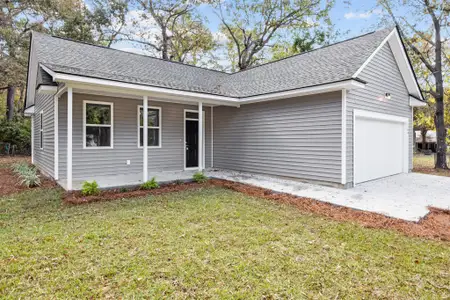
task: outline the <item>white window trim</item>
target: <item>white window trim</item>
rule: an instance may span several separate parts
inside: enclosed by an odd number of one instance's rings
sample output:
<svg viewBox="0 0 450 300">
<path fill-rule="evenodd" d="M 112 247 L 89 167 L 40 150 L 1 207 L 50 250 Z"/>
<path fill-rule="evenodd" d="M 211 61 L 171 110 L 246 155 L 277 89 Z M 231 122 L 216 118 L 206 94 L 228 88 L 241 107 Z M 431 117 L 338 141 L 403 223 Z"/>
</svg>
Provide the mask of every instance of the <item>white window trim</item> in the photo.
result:
<svg viewBox="0 0 450 300">
<path fill-rule="evenodd" d="M 83 145 L 83 149 L 113 149 L 114 141 L 114 103 L 112 102 L 93 101 L 91 100 L 84 100 L 83 103 L 83 142 L 82 140 Z M 111 109 L 111 124 L 107 125 L 103 124 L 86 124 L 86 105 L 88 104 L 92 104 L 109 105 Z M 98 127 L 110 127 L 111 129 L 110 134 L 111 146 L 105 146 L 87 147 L 86 144 L 86 128 L 87 126 Z"/>
<path fill-rule="evenodd" d="M 39 147 L 42 151 L 44 148 L 44 129 L 43 114 L 43 110 L 40 111 L 39 126 L 39 136 L 40 140 L 39 141 Z"/>
<path fill-rule="evenodd" d="M 148 109 L 154 109 L 159 111 L 159 126 L 149 126 L 146 128 L 151 129 L 159 129 L 159 145 L 157 146 L 148 146 L 146 147 L 150 149 L 161 148 L 162 146 L 162 111 L 161 107 L 152 106 L 148 106 Z M 137 110 L 137 144 L 138 148 L 143 148 L 143 146 L 140 146 L 140 129 L 141 127 L 145 127 L 140 125 L 140 111 L 141 107 L 143 110 L 143 105 L 138 105 Z"/>
<path fill-rule="evenodd" d="M 196 110 L 188 109 L 184 109 L 183 118 L 184 116 L 183 127 L 183 148 L 184 170 L 188 171 L 191 170 L 197 170 L 200 168 L 198 167 L 186 167 L 186 122 L 187 120 L 194 121 L 199 121 L 199 118 L 186 118 L 186 113 L 189 112 L 197 113 L 200 111 Z M 206 155 L 205 150 L 206 150 L 205 146 L 206 134 L 206 125 L 205 127 L 206 121 L 206 114 L 204 108 L 203 111 L 203 132 L 202 130 L 203 136 L 203 141 L 202 139 L 203 149 L 202 154 L 203 168 L 205 165 L 205 159 Z"/>
</svg>

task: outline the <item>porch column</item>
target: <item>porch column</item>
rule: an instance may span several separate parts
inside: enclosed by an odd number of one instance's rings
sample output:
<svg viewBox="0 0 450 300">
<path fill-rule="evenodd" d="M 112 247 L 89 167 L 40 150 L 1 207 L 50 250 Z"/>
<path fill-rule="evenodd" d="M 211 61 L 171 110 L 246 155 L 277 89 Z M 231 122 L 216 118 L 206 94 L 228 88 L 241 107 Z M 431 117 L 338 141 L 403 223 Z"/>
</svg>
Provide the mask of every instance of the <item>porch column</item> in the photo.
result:
<svg viewBox="0 0 450 300">
<path fill-rule="evenodd" d="M 73 98 L 72 87 L 68 87 L 67 94 L 67 149 L 67 190 L 72 190 L 72 126 L 73 120 L 72 122 L 73 112 Z M 85 141 L 82 142 L 85 143 Z"/>
<path fill-rule="evenodd" d="M 146 182 L 148 179 L 148 96 L 144 96 L 143 99 L 143 182 Z"/>
<path fill-rule="evenodd" d="M 203 106 L 202 102 L 199 102 L 198 105 L 198 167 L 199 171 L 203 171 Z"/>
<path fill-rule="evenodd" d="M 34 115 L 35 114 L 31 115 L 31 163 L 34 164 L 34 137 L 35 139 L 34 132 Z"/>
<path fill-rule="evenodd" d="M 55 94 L 54 99 L 54 179 L 57 180 L 59 179 L 59 124 L 59 117 L 58 108 L 59 96 Z"/>
</svg>

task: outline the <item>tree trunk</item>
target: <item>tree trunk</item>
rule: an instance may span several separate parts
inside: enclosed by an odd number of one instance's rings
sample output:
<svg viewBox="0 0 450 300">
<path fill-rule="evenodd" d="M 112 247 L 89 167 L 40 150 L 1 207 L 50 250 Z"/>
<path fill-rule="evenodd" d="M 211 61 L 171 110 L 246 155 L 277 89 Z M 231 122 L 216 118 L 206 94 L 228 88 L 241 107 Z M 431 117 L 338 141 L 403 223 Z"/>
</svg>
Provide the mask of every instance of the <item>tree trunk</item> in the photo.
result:
<svg viewBox="0 0 450 300">
<path fill-rule="evenodd" d="M 447 135 L 446 130 L 444 118 L 444 109 L 443 92 L 440 97 L 436 97 L 436 111 L 434 121 L 435 119 L 436 133 L 437 142 L 436 157 L 436 161 L 435 168 L 440 169 L 447 169 L 446 152 L 447 154 L 446 135 Z"/>
<path fill-rule="evenodd" d="M 444 91 L 442 69 L 442 45 L 440 29 L 441 30 L 440 24 L 435 15 L 432 15 L 435 29 L 435 53 L 436 59 L 434 76 L 436 81 L 436 108 L 434 121 L 435 121 L 436 132 L 437 142 L 436 158 L 435 169 L 447 169 L 447 163 L 446 159 L 447 149 L 446 140 L 447 134 L 445 124 L 444 95 Z"/>
<path fill-rule="evenodd" d="M 8 121 L 10 121 L 13 119 L 14 115 L 14 105 L 15 91 L 15 87 L 13 86 L 9 86 L 7 89 L 7 105 L 6 116 Z"/>
<path fill-rule="evenodd" d="M 425 148 L 426 142 L 426 135 L 428 130 L 425 128 L 421 128 L 420 132 L 421 130 L 422 144 L 422 151 L 427 149 L 425 149 L 426 147 Z"/>
</svg>

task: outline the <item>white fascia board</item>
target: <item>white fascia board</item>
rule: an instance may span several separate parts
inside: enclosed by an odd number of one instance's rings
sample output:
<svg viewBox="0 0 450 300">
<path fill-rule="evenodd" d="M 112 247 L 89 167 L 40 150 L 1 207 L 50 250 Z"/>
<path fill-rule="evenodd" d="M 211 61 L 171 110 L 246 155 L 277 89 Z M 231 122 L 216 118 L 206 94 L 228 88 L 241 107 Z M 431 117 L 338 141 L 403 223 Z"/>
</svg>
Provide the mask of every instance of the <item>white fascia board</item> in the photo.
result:
<svg viewBox="0 0 450 300">
<path fill-rule="evenodd" d="M 314 94 L 326 93 L 327 92 L 340 91 L 344 89 L 348 90 L 355 89 L 364 88 L 365 84 L 361 82 L 356 80 L 352 79 L 340 82 L 309 87 L 288 91 L 258 96 L 247 97 L 240 100 L 240 104 L 247 104 L 280 99 L 296 97 Z"/>
<path fill-rule="evenodd" d="M 419 100 L 415 98 L 410 96 L 409 99 L 411 108 L 412 107 L 423 107 L 427 106 L 427 103 Z"/>
<path fill-rule="evenodd" d="M 417 97 L 422 100 L 424 100 L 412 68 L 410 64 L 405 50 L 402 43 L 401 38 L 397 30 L 395 30 L 395 33 L 389 41 L 389 44 L 392 50 L 393 54 L 398 66 L 401 73 L 404 81 L 409 93 Z"/>
<path fill-rule="evenodd" d="M 375 56 L 383 47 L 388 42 L 391 49 L 404 81 L 409 93 L 416 95 L 422 100 L 423 100 L 419 87 L 405 51 L 399 34 L 397 29 L 395 27 L 391 33 L 387 36 L 377 48 L 361 66 L 352 77 L 357 78 L 363 70 L 372 60 Z"/>
<path fill-rule="evenodd" d="M 39 64 L 40 67 L 51 76 L 53 77 L 53 81 L 56 81 L 55 78 L 56 73 L 44 65 L 43 64 Z"/>
<path fill-rule="evenodd" d="M 31 116 L 33 115 L 35 110 L 35 106 L 34 105 L 30 107 L 29 106 L 26 110 L 25 108 L 24 115 L 27 116 Z"/>
<path fill-rule="evenodd" d="M 57 86 L 47 85 L 40 85 L 37 91 L 38 94 L 42 94 L 53 95 L 57 92 Z"/>
<path fill-rule="evenodd" d="M 242 98 L 221 96 L 201 93 L 176 90 L 165 88 L 146 86 L 128 83 L 124 83 L 110 80 L 100 79 L 68 74 L 56 73 L 43 66 L 42 66 L 46 72 L 50 74 L 55 82 L 63 82 L 72 87 L 85 90 L 117 92 L 118 93 L 131 93 L 136 96 L 145 96 L 154 95 L 161 98 L 171 100 L 181 100 L 185 102 L 194 102 L 203 101 L 204 104 L 217 105 L 221 105 L 238 107 L 243 104 L 247 104 L 293 97 L 337 91 L 344 89 L 350 90 L 353 89 L 364 88 L 365 84 L 357 80 L 351 79 L 335 83 L 326 84 L 315 86 L 257 96 L 253 96 Z"/>
<path fill-rule="evenodd" d="M 181 98 L 187 101 L 189 100 L 194 101 L 203 100 L 209 102 L 207 103 L 234 106 L 239 106 L 239 99 L 230 97 L 221 96 L 192 92 L 183 91 L 157 87 L 146 86 L 101 79 L 98 79 L 74 75 L 55 73 L 52 78 L 58 82 L 64 82 L 74 87 L 83 85 L 84 88 L 88 88 L 89 84 L 97 88 L 101 86 L 109 88 L 133 91 L 133 94 L 144 96 L 144 95 L 155 94 L 168 95 L 177 98 Z"/>
</svg>

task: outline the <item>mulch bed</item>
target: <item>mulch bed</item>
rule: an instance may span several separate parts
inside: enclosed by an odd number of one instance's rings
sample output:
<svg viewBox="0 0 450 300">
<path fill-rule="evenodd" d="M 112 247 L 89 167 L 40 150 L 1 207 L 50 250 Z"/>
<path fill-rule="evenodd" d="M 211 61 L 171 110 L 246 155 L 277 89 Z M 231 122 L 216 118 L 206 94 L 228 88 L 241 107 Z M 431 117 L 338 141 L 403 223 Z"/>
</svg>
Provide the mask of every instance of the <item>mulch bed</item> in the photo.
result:
<svg viewBox="0 0 450 300">
<path fill-rule="evenodd" d="M 140 190 L 138 189 L 121 192 L 119 189 L 102 191 L 99 195 L 85 197 L 79 192 L 66 193 L 64 197 L 64 202 L 70 204 L 80 204 L 93 202 L 136 197 L 140 197 L 148 195 L 156 195 L 173 192 L 198 189 L 202 187 L 215 186 L 226 188 L 251 196 L 263 198 L 279 203 L 292 205 L 301 211 L 322 216 L 338 221 L 351 221 L 368 228 L 389 229 L 397 231 L 409 236 L 413 236 L 446 241 L 450 241 L 450 211 L 434 208 L 430 208 L 430 212 L 427 216 L 416 223 L 389 217 L 376 213 L 358 210 L 346 207 L 331 204 L 308 198 L 300 197 L 283 193 L 277 193 L 270 190 L 249 185 L 230 181 L 215 179 L 211 179 L 206 184 L 190 183 L 165 185 L 157 189 L 151 190 Z"/>
<path fill-rule="evenodd" d="M 127 191 L 123 192 L 119 189 L 103 190 L 99 194 L 90 196 L 83 196 L 80 191 L 66 192 L 64 196 L 64 202 L 70 204 L 81 204 L 95 202 L 130 198 L 139 197 L 143 197 L 149 195 L 158 195 L 173 192 L 177 192 L 181 191 L 198 189 L 206 185 L 192 182 L 188 183 L 176 184 L 168 184 L 164 185 L 159 188 L 151 190 L 142 190 L 138 188 L 131 189 L 127 189 Z"/>
<path fill-rule="evenodd" d="M 41 175 L 41 185 L 38 187 L 29 188 L 25 186 L 21 185 L 19 178 L 15 175 L 11 169 L 12 165 L 19 162 L 25 161 L 29 162 L 31 158 L 18 156 L 16 157 L 0 157 L 0 197 L 5 196 L 16 193 L 30 190 L 38 188 L 47 188 L 56 186 L 55 182 Z"/>
</svg>

